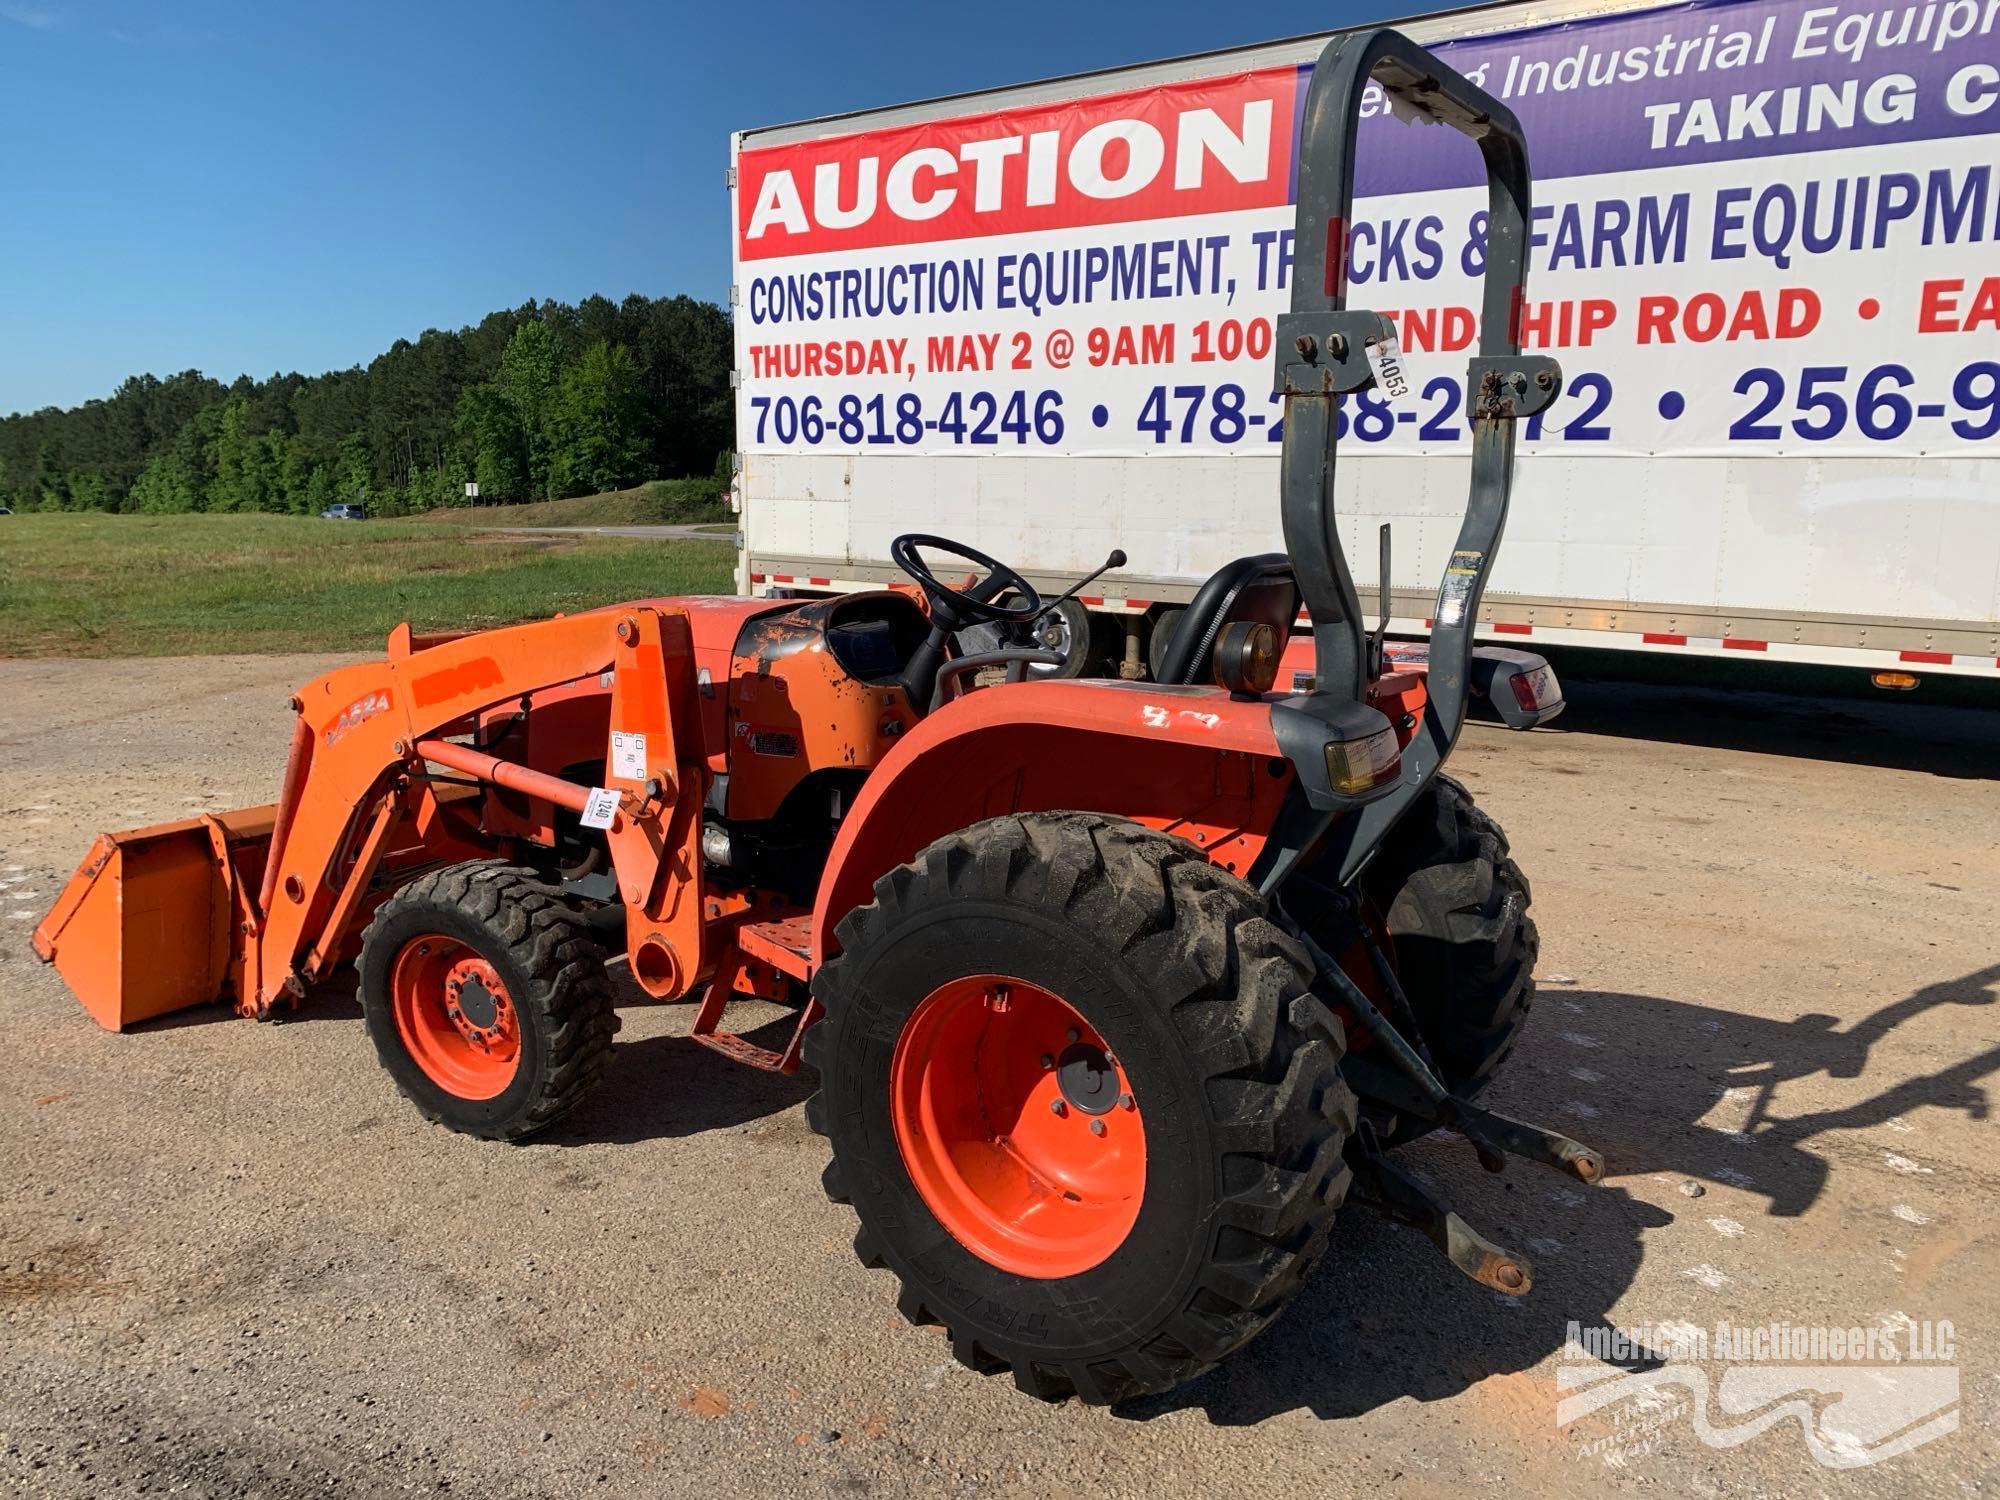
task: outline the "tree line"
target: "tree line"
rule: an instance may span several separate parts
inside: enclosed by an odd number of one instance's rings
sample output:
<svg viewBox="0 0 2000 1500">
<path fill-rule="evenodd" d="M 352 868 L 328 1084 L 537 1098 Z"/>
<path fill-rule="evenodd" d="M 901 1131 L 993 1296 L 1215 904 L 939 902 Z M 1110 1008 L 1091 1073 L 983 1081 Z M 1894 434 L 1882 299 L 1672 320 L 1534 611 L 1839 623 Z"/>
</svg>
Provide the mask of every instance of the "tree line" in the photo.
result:
<svg viewBox="0 0 2000 1500">
<path fill-rule="evenodd" d="M 726 473 L 732 436 L 730 320 L 723 308 L 683 296 L 653 299 L 635 294 L 617 303 L 596 295 L 575 305 L 549 300 L 489 314 L 475 326 L 398 341 L 366 366 L 308 377 L 293 373 L 223 384 L 196 371 L 129 377 L 110 398 L 0 418 L 0 502 L 18 510 L 317 512 L 334 503 L 362 501 L 376 514 L 398 514 L 463 502 L 466 482 L 478 484 L 480 501 L 555 498 L 627 487 L 650 479 Z"/>
</svg>

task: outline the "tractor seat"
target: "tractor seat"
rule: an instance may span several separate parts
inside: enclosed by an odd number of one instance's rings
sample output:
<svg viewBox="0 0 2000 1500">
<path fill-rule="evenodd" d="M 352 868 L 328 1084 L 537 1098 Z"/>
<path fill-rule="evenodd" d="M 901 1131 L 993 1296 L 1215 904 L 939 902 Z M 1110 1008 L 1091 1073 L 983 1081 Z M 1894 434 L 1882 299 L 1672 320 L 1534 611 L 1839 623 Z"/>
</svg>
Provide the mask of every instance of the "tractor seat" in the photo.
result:
<svg viewBox="0 0 2000 1500">
<path fill-rule="evenodd" d="M 1218 569 L 1202 586 L 1177 622 L 1167 627 L 1170 631 L 1155 679 L 1171 686 L 1212 682 L 1214 647 L 1227 625 L 1242 620 L 1271 624 L 1278 631 L 1280 651 L 1291 635 L 1298 609 L 1299 591 L 1289 556 L 1276 553 L 1239 558 Z"/>
</svg>

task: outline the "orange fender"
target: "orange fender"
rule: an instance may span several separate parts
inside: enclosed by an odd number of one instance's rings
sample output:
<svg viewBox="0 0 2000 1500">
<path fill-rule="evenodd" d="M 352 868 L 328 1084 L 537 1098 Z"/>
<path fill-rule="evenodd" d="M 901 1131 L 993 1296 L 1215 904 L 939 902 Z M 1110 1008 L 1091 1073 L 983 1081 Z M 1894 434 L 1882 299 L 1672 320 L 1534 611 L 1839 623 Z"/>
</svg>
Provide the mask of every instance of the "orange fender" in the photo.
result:
<svg viewBox="0 0 2000 1500">
<path fill-rule="evenodd" d="M 1268 700 L 1233 700 L 1223 689 L 1080 680 L 1009 684 L 983 689 L 947 704 L 920 722 L 867 781 L 837 836 L 820 883 L 814 910 L 814 964 L 839 950 L 832 929 L 850 909 L 871 899 L 875 880 L 948 832 L 1010 812 L 1091 811 L 1121 816 L 1187 839 L 1223 868 L 1244 875 L 1259 855 L 1293 773 L 1271 731 Z"/>
</svg>

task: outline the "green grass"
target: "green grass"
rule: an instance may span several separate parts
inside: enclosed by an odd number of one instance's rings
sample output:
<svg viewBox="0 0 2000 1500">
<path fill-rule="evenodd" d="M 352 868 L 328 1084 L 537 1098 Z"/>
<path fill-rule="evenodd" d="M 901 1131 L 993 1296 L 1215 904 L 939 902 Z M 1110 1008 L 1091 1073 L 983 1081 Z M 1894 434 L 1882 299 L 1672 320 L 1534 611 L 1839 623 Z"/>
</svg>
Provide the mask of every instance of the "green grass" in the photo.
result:
<svg viewBox="0 0 2000 1500">
<path fill-rule="evenodd" d="M 727 486 L 715 479 L 654 481 L 632 489 L 551 501 L 445 508 L 413 518 L 422 522 L 466 526 L 608 526 L 707 523 L 730 523 L 725 529 L 734 530 L 723 493 Z"/>
<path fill-rule="evenodd" d="M 730 590 L 734 553 L 726 542 L 461 535 L 414 522 L 347 523 L 272 516 L 18 515 L 0 518 L 0 656 L 132 656 L 379 649 L 393 626 L 406 619 L 420 628 L 486 628 L 638 597 Z"/>
</svg>

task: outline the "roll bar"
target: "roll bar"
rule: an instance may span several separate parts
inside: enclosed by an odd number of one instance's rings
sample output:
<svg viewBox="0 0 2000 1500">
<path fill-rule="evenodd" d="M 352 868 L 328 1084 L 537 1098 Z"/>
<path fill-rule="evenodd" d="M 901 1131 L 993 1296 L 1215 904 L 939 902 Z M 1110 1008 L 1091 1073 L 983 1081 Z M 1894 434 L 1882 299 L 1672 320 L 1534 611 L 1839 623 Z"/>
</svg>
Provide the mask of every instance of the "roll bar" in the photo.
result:
<svg viewBox="0 0 2000 1500">
<path fill-rule="evenodd" d="M 1311 78 L 1300 131 L 1292 309 L 1277 320 L 1274 389 L 1284 398 L 1281 491 L 1284 536 L 1315 636 L 1315 691 L 1282 707 L 1326 722 L 1367 696 L 1371 667 L 1361 610 L 1337 532 L 1334 499 L 1338 398 L 1374 384 L 1367 345 L 1394 337 L 1394 323 L 1379 313 L 1347 310 L 1345 270 L 1361 102 L 1371 78 L 1385 90 L 1396 108 L 1454 128 L 1478 143 L 1488 173 L 1489 220 L 1480 340 L 1467 374 L 1467 406 L 1473 429 L 1470 494 L 1461 530 L 1438 591 L 1433 620 L 1425 720 L 1403 754 L 1403 776 L 1394 793 L 1365 803 L 1332 831 L 1341 848 L 1341 880 L 1351 879 L 1442 764 L 1462 728 L 1467 706 L 1474 626 L 1503 529 L 1512 481 L 1515 420 L 1547 407 L 1561 391 L 1561 369 L 1548 356 L 1521 356 L 1519 342 L 1531 193 L 1527 154 L 1519 123 L 1507 107 L 1397 31 L 1385 28 L 1338 35 L 1323 51 Z"/>
</svg>

